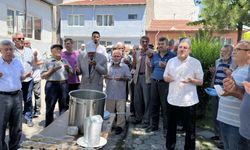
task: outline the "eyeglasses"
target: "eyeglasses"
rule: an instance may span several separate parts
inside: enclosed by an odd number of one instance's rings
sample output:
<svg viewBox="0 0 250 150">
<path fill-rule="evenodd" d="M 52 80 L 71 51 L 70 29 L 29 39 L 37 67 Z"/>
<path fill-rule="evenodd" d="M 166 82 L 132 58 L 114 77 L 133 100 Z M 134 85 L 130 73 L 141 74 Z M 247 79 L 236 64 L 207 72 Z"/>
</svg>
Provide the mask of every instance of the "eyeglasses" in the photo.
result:
<svg viewBox="0 0 250 150">
<path fill-rule="evenodd" d="M 247 49 L 235 48 L 234 51 L 241 51 L 239 50 L 245 51 L 249 51 L 250 49 Z"/>
<path fill-rule="evenodd" d="M 20 41 L 26 39 L 24 38 L 14 38 L 18 41 Z"/>
<path fill-rule="evenodd" d="M 180 48 L 187 49 L 190 47 L 182 46 L 177 47 L 179 48 L 182 49 Z"/>
<path fill-rule="evenodd" d="M 141 43 L 148 43 L 148 41 L 146 40 L 142 40 Z"/>
</svg>

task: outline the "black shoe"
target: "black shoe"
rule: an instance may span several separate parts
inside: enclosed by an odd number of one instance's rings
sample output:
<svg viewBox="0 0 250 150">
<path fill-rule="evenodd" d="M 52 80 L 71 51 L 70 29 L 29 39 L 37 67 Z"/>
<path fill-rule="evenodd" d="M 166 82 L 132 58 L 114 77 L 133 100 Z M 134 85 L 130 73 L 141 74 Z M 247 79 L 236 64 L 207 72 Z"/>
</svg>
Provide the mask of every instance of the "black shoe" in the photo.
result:
<svg viewBox="0 0 250 150">
<path fill-rule="evenodd" d="M 118 135 L 122 133 L 123 131 L 124 130 L 120 127 L 117 127 L 115 130 L 115 134 Z"/>
<path fill-rule="evenodd" d="M 141 120 L 138 120 L 133 117 L 133 118 L 130 119 L 130 123 L 134 124 L 138 124 L 141 123 Z"/>
<path fill-rule="evenodd" d="M 219 136 L 213 136 L 209 139 L 214 140 L 220 140 Z"/>
<path fill-rule="evenodd" d="M 34 125 L 34 123 L 30 120 L 27 121 L 27 126 L 29 127 L 33 127 Z"/>
<path fill-rule="evenodd" d="M 145 131 L 147 133 L 155 131 L 158 131 L 159 130 L 158 127 L 150 127 L 152 126 L 148 127 Z"/>
<path fill-rule="evenodd" d="M 222 149 L 224 149 L 224 146 L 222 142 L 220 142 L 217 144 L 217 148 Z"/>
<path fill-rule="evenodd" d="M 42 113 L 38 112 L 36 112 L 33 114 L 33 118 L 35 118 L 40 117 L 38 116 Z"/>
</svg>

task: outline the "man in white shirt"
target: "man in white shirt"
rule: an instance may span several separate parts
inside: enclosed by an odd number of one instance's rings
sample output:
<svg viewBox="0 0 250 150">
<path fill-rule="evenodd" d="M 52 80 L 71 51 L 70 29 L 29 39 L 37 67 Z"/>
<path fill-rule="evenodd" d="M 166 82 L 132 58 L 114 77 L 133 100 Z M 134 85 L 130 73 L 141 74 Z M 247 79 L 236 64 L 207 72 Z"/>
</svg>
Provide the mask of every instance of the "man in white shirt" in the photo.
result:
<svg viewBox="0 0 250 150">
<path fill-rule="evenodd" d="M 166 143 L 166 148 L 169 150 L 174 150 L 176 141 L 176 129 L 178 120 L 181 120 L 185 129 L 186 134 L 185 143 L 185 149 L 191 150 L 195 150 L 195 105 L 199 102 L 196 87 L 198 85 L 203 85 L 203 73 L 201 63 L 196 59 L 190 56 L 189 55 L 191 51 L 191 43 L 189 39 L 184 39 L 186 40 L 181 41 L 178 47 L 177 53 L 177 57 L 175 57 L 169 60 L 165 69 L 164 75 L 164 80 L 169 83 L 169 91 L 167 99 L 167 110 L 168 120 Z"/>
<path fill-rule="evenodd" d="M 96 52 L 101 54 L 105 56 L 107 59 L 108 61 L 108 53 L 106 52 L 106 48 L 102 45 L 100 45 L 100 33 L 97 31 L 93 31 L 92 34 L 92 40 L 96 46 Z"/>
</svg>

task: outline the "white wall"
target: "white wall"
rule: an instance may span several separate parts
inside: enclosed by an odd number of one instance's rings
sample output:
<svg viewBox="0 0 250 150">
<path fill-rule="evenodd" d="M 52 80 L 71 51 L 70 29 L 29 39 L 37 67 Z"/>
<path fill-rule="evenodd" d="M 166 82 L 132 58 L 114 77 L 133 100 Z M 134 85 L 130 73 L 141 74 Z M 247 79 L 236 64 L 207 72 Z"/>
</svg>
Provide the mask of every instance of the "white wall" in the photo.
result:
<svg viewBox="0 0 250 150">
<path fill-rule="evenodd" d="M 153 19 L 160 20 L 165 20 L 169 19 L 182 20 L 180 19 L 189 20 L 198 20 L 198 18 L 199 8 L 194 4 L 194 0 L 154 0 L 154 8 L 155 18 Z"/>
<path fill-rule="evenodd" d="M 42 27 L 41 40 L 29 39 L 32 43 L 33 47 L 43 50 L 49 50 L 49 48 L 52 43 L 52 13 L 51 6 L 39 0 L 27 0 L 27 14 L 32 16 L 34 17 L 38 17 L 42 19 Z M 7 25 L 6 21 L 7 15 L 7 9 L 19 10 L 20 11 L 24 12 L 25 10 L 25 0 L 0 0 L 0 24 L 1 28 L 0 33 L 0 40 L 3 39 L 11 39 L 11 35 L 7 35 Z"/>
</svg>

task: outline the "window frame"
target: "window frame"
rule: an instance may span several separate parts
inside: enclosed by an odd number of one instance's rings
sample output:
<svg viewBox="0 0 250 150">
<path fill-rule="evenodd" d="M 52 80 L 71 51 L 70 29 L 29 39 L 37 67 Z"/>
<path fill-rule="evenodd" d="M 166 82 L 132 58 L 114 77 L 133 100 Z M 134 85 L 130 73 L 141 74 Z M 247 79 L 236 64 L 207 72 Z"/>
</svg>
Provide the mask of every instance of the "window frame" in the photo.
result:
<svg viewBox="0 0 250 150">
<path fill-rule="evenodd" d="M 99 27 L 114 27 L 115 25 L 114 15 L 110 14 L 98 14 L 94 17 L 96 17 L 96 26 Z M 98 25 L 98 16 L 101 16 L 102 21 L 101 19 L 101 25 Z M 108 17 L 106 23 L 107 21 L 107 25 L 105 25 L 105 16 Z M 110 15 L 112 17 L 111 22 L 111 23 L 109 26 L 110 20 Z"/>
<path fill-rule="evenodd" d="M 138 20 L 138 14 L 129 14 L 128 13 L 128 20 Z M 134 15 L 137 17 L 134 19 L 135 18 L 130 18 L 129 16 L 131 16 Z"/>
<path fill-rule="evenodd" d="M 67 26 L 70 27 L 81 27 L 85 26 L 85 18 L 84 20 L 85 16 L 84 14 L 68 14 L 67 17 Z M 69 19 L 70 15 L 72 18 L 72 25 L 69 24 Z M 78 20 L 78 25 L 75 24 L 75 17 L 78 17 L 77 22 Z M 81 15 L 83 19 L 83 23 L 81 26 Z"/>
</svg>

